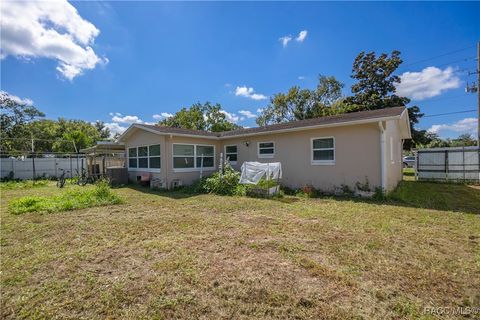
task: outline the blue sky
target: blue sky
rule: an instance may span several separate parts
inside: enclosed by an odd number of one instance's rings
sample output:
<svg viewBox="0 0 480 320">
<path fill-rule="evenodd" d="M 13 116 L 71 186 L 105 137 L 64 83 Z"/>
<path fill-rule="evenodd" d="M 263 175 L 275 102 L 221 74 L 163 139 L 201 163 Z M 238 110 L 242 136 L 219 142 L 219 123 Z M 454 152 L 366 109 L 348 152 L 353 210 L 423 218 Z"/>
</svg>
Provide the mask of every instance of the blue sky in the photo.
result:
<svg viewBox="0 0 480 320">
<path fill-rule="evenodd" d="M 411 97 L 424 113 L 430 115 L 476 108 L 476 95 L 464 93 L 466 82 L 475 82 L 475 75 L 468 76 L 468 71 L 475 71 L 476 42 L 480 39 L 480 3 L 392 3 L 252 2 L 206 3 L 135 2 L 65 2 L 56 6 L 27 3 L 2 3 L 2 38 L 1 89 L 23 99 L 29 99 L 50 118 L 62 117 L 105 121 L 114 131 L 121 130 L 134 121 L 153 122 L 191 103 L 208 101 L 221 103 L 232 119 L 244 126 L 254 126 L 256 110 L 269 104 L 267 97 L 295 85 L 313 88 L 316 84 L 318 74 L 331 75 L 345 83 L 344 94 L 350 94 L 352 61 L 360 51 L 390 52 L 396 49 L 401 51 L 404 64 L 398 71 L 405 83 L 399 91 Z M 424 118 L 419 127 L 433 130 L 445 137 L 454 137 L 465 132 L 474 133 L 476 112 Z M 49 19 L 31 19 L 46 13 Z M 285 46 L 281 40 L 290 37 Z"/>
</svg>

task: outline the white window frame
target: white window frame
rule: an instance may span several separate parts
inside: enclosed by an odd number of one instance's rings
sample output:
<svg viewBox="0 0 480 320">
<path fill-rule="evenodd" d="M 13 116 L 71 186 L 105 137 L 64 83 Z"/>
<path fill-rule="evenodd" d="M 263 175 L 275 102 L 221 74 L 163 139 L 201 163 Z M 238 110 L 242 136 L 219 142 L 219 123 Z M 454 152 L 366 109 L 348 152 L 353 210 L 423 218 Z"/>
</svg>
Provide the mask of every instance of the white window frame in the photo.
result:
<svg viewBox="0 0 480 320">
<path fill-rule="evenodd" d="M 314 137 L 310 139 L 311 162 L 311 165 L 335 165 L 336 157 L 336 146 L 335 137 L 331 136 L 327 136 L 323 137 Z M 314 160 L 314 151 L 318 151 L 319 150 L 333 150 L 333 160 Z M 313 141 L 320 139 L 333 139 L 333 148 L 318 148 L 314 149 L 313 145 Z"/>
<path fill-rule="evenodd" d="M 197 172 L 202 170 L 203 171 L 214 171 L 216 167 L 216 149 L 215 145 L 202 144 L 182 143 L 172 143 L 172 167 L 174 172 Z M 174 168 L 174 145 L 185 145 L 194 146 L 194 154 L 193 156 L 194 160 L 194 167 L 192 168 Z M 199 167 L 197 167 L 197 146 L 200 146 L 213 147 L 213 167 L 203 167 L 203 169 Z M 176 156 L 179 157 L 181 156 Z"/>
<path fill-rule="evenodd" d="M 128 171 L 139 171 L 143 172 L 160 173 L 161 171 L 162 163 L 162 159 L 161 144 L 159 143 L 153 143 L 155 144 L 145 145 L 131 146 L 127 148 L 127 165 Z M 154 146 L 152 145 L 159 145 L 160 149 L 160 155 L 158 156 L 151 156 L 154 157 L 160 157 L 160 168 L 149 168 L 150 164 L 150 146 Z M 135 158 L 137 161 L 137 166 L 135 167 L 130 167 L 129 159 L 130 161 L 129 149 L 133 149 L 134 147 L 137 151 L 137 155 Z M 147 158 L 147 162 L 148 168 L 139 168 L 139 158 L 143 158 Z M 146 156 L 139 157 L 138 148 L 140 148 L 141 147 L 147 147 L 147 156 L 145 157 Z"/>
<path fill-rule="evenodd" d="M 275 142 L 273 141 L 259 141 L 261 142 L 257 142 L 257 154 L 258 158 L 274 158 L 276 153 L 276 151 Z M 273 145 L 273 154 L 260 154 L 260 144 L 264 144 L 262 143 L 272 143 Z M 264 149 L 268 149 L 266 148 L 261 148 Z"/>
<path fill-rule="evenodd" d="M 229 160 L 230 164 L 236 165 L 238 160 L 238 145 L 234 144 L 230 145 L 225 145 L 224 148 L 225 161 L 228 157 L 228 154 L 236 154 L 237 158 L 237 161 L 230 161 Z M 236 153 L 227 153 L 227 147 L 232 147 L 235 146 L 236 148 Z"/>
</svg>

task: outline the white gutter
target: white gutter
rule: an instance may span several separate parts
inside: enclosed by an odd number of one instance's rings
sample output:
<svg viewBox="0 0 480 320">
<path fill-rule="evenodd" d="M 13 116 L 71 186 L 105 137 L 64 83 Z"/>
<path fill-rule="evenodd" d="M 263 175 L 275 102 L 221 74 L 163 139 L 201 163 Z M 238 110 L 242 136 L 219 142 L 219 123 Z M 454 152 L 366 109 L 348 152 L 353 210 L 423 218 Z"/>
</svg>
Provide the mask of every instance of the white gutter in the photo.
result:
<svg viewBox="0 0 480 320">
<path fill-rule="evenodd" d="M 381 187 L 384 192 L 386 191 L 387 179 L 386 167 L 385 152 L 386 148 L 385 147 L 385 128 L 381 120 L 380 122 L 379 120 L 378 124 L 380 131 L 380 151 L 381 171 Z"/>
</svg>

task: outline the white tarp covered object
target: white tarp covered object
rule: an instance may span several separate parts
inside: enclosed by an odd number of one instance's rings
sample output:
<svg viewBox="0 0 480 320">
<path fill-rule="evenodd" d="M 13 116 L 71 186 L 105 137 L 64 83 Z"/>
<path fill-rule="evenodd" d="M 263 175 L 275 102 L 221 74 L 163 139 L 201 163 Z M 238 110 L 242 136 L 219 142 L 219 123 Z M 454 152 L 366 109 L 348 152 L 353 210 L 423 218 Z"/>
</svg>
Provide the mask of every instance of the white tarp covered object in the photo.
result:
<svg viewBox="0 0 480 320">
<path fill-rule="evenodd" d="M 274 179 L 278 179 L 282 178 L 282 170 L 280 162 L 269 163 L 251 162 L 243 162 L 241 169 L 241 175 L 239 183 L 244 184 L 256 184 L 263 178 L 269 180 Z"/>
</svg>

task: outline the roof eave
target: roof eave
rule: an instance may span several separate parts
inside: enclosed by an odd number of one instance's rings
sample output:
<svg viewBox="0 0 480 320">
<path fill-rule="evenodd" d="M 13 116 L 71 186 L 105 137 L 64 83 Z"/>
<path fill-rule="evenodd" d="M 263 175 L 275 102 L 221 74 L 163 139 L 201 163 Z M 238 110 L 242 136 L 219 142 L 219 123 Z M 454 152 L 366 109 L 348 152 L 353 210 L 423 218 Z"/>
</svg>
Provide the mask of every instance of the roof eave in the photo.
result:
<svg viewBox="0 0 480 320">
<path fill-rule="evenodd" d="M 234 135 L 222 136 L 219 138 L 222 140 L 233 138 L 261 135 L 276 133 L 281 133 L 299 131 L 315 129 L 324 128 L 346 126 L 353 125 L 357 125 L 371 123 L 375 123 L 380 121 L 395 120 L 399 120 L 401 117 L 401 115 L 394 115 L 396 116 L 381 117 L 358 120 L 349 121 L 332 123 L 328 124 L 320 124 L 308 126 L 295 127 L 291 128 L 275 130 L 268 131 L 256 132 L 244 134 L 238 134 Z"/>
<path fill-rule="evenodd" d="M 219 137 L 215 136 L 205 135 L 197 135 L 178 133 L 163 132 L 149 128 L 140 124 L 132 124 L 126 131 L 119 136 L 118 141 L 120 142 L 127 138 L 132 133 L 135 128 L 144 130 L 158 135 L 165 136 L 176 136 L 194 138 L 202 138 L 206 139 L 219 140 Z"/>
</svg>

